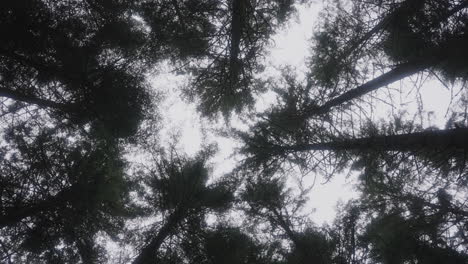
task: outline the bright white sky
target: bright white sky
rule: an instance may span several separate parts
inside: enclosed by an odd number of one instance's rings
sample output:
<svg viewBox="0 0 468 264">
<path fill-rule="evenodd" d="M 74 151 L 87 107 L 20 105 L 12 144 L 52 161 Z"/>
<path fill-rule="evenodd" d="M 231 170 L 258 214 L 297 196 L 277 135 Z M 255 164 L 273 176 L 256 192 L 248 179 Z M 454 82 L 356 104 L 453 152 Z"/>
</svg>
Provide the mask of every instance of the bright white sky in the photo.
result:
<svg viewBox="0 0 468 264">
<path fill-rule="evenodd" d="M 215 177 L 228 172 L 235 166 L 236 162 L 231 156 L 235 147 L 235 142 L 229 139 L 220 137 L 213 132 L 204 128 L 212 128 L 214 124 L 202 119 L 196 111 L 196 105 L 185 102 L 181 99 L 180 87 L 187 83 L 185 77 L 169 74 L 169 70 L 156 76 L 153 83 L 157 91 L 166 91 L 168 95 L 161 107 L 161 113 L 164 119 L 161 134 L 162 141 L 169 142 L 174 138 L 178 139 L 182 150 L 192 155 L 198 151 L 203 142 L 218 142 L 219 152 L 213 159 L 213 173 Z M 273 67 L 290 65 L 296 68 L 299 76 L 306 70 L 305 61 L 310 53 L 309 42 L 314 29 L 317 15 L 321 8 L 320 4 L 316 3 L 306 7 L 299 7 L 297 19 L 293 19 L 285 29 L 273 38 L 273 44 L 266 62 L 270 66 L 267 74 L 277 74 Z M 353 189 L 355 176 L 347 178 L 343 175 L 337 175 L 330 181 L 325 184 L 323 179 L 309 175 L 306 181 L 310 184 L 315 183 L 309 197 L 308 209 L 316 209 L 309 217 L 318 225 L 332 221 L 336 213 L 336 205 L 339 200 L 345 202 L 358 194 Z M 437 81 L 427 81 L 420 92 L 424 108 L 428 112 L 433 111 L 431 124 L 425 123 L 425 126 L 435 125 L 443 128 L 446 118 L 445 113 L 450 101 L 450 92 Z M 395 92 L 391 95 L 395 98 L 395 102 L 408 109 L 411 115 L 417 112 L 417 102 L 415 95 L 418 90 L 414 89 L 400 97 L 399 92 Z M 376 101 L 378 112 L 374 117 L 383 118 L 388 116 L 392 109 L 388 106 Z M 391 85 L 397 90 L 404 85 L 406 92 L 411 90 L 411 82 L 416 78 L 411 78 L 405 81 Z M 263 98 L 259 98 L 258 108 L 264 108 L 266 104 L 271 103 L 273 97 L 266 94 Z M 389 98 L 388 91 L 381 91 L 385 94 L 381 98 Z M 220 122 L 216 126 L 226 126 L 225 122 Z M 233 124 L 236 125 L 235 118 Z"/>
</svg>

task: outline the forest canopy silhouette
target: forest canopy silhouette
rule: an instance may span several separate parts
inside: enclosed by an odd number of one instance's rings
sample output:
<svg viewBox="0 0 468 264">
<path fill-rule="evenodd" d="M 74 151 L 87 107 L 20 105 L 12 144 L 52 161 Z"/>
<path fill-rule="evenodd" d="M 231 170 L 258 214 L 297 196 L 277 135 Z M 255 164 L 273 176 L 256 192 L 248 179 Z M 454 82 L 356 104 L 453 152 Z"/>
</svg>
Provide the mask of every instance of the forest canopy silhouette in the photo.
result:
<svg viewBox="0 0 468 264">
<path fill-rule="evenodd" d="M 111 0 L 1 0 L 0 5 L 0 185 L 0 263 L 207 263 L 248 264 L 468 263 L 468 0 L 327 0 L 317 6 L 310 0 L 150 0 L 133 1 Z M 193 114 L 204 121 L 206 133 L 229 139 L 239 147 L 231 154 L 234 169 L 220 175 L 214 174 L 213 159 L 224 146 L 208 139 L 193 156 L 179 147 L 177 132 L 171 142 L 164 142 L 160 135 L 170 117 L 162 102 L 168 95 L 182 98 L 186 104 L 195 105 Z M 296 18 L 299 7 L 310 6 L 321 9 L 309 40 L 310 54 L 304 54 L 306 72 L 301 76 L 293 66 L 280 68 L 274 78 L 268 78 L 268 58 L 276 34 L 286 31 Z M 315 189 L 301 181 L 320 176 L 327 182 L 337 177 L 348 177 L 355 185 L 357 197 L 337 205 L 335 220 L 322 225 L 312 222 L 309 196 Z M 432 125 L 421 96 L 417 97 L 417 114 L 413 117 L 406 108 L 385 94 L 407 95 L 415 90 L 430 93 L 434 89 L 447 89 L 452 97 L 444 117 L 445 126 Z M 169 95 L 157 89 L 158 75 L 166 67 L 186 81 Z M 257 104 L 271 93 L 277 100 L 260 110 Z M 384 119 L 374 118 L 383 104 L 393 109 Z M 415 79 L 435 81 L 445 88 L 436 87 Z"/>
</svg>

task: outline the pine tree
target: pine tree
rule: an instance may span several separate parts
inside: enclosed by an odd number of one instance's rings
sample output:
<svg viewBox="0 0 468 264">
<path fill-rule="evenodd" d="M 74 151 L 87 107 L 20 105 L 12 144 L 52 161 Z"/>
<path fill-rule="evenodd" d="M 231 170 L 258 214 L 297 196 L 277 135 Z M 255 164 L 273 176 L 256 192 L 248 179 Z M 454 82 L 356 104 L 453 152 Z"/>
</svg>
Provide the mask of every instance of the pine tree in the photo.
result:
<svg viewBox="0 0 468 264">
<path fill-rule="evenodd" d="M 104 142 L 93 142 L 88 139 L 71 142 L 65 137 L 54 134 L 52 129 L 42 133 L 29 142 L 30 132 L 18 130 L 12 131 L 6 139 L 10 144 L 1 148 L 0 152 L 2 157 L 0 165 L 2 187 L 0 196 L 1 200 L 0 231 L 2 243 L 6 245 L 2 254 L 11 262 L 45 262 L 49 263 L 60 262 L 76 262 L 80 259 L 84 262 L 91 263 L 105 260 L 103 248 L 95 242 L 97 232 L 103 232 L 110 236 L 116 235 L 124 223 L 125 218 L 132 215 L 128 198 L 129 181 L 124 172 L 125 163 L 120 159 L 118 149 Z"/>
</svg>

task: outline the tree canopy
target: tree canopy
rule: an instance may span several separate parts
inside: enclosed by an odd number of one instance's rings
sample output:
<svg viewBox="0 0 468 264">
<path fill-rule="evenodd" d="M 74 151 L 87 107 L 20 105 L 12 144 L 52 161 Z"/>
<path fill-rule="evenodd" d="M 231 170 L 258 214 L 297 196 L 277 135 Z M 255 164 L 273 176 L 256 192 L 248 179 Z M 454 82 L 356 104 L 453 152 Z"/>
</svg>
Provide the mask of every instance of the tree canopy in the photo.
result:
<svg viewBox="0 0 468 264">
<path fill-rule="evenodd" d="M 313 2 L 304 0 L 147 0 L 137 1 L 103 0 L 52 1 L 48 0 L 2 0 L 0 4 L 0 117 L 0 263 L 159 263 L 248 264 L 468 263 L 468 108 L 466 83 L 468 78 L 468 0 L 329 0 L 313 7 L 321 9 L 310 42 L 310 55 L 304 54 L 306 70 L 302 77 L 293 67 L 280 68 L 278 76 L 266 78 L 273 70 L 267 59 L 277 33 L 288 30 L 298 13 Z M 316 176 L 327 182 L 343 176 L 353 182 L 357 197 L 337 204 L 335 220 L 320 225 L 313 221 L 310 196 L 319 186 L 314 186 Z M 163 131 L 173 120 L 163 100 L 172 96 L 193 107 L 201 127 L 203 139 L 197 152 L 187 153 L 180 145 L 181 135 L 176 131 Z M 441 125 L 433 124 L 420 91 L 439 89 L 422 80 L 440 83 L 452 96 Z M 169 74 L 182 76 L 184 83 L 171 93 L 156 87 L 164 81 L 160 74 L 168 68 Z M 215 166 L 216 155 L 224 150 L 220 137 L 230 140 L 237 148 L 228 159 Z M 416 110 L 394 100 L 394 96 L 403 97 L 415 93 Z M 277 102 L 258 108 L 272 93 Z M 386 106 L 392 110 L 380 114 Z M 172 134 L 165 140 L 163 133 Z"/>
</svg>

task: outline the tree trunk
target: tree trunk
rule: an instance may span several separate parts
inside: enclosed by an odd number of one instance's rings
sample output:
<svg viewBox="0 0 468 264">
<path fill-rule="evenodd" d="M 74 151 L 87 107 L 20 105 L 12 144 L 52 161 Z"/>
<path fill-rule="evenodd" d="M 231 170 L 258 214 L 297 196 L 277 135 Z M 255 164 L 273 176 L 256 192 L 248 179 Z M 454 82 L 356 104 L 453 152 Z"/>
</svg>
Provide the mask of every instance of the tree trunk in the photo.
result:
<svg viewBox="0 0 468 264">
<path fill-rule="evenodd" d="M 435 150 L 439 151 L 448 150 L 459 150 L 468 151 L 468 128 L 456 128 L 456 129 L 428 131 L 397 135 L 379 136 L 362 138 L 339 140 L 330 142 L 311 144 L 305 144 L 290 146 L 277 146 L 288 152 L 312 151 L 323 150 L 335 151 L 344 150 L 358 150 L 365 151 L 371 150 L 386 151 L 413 151 L 421 149 L 428 150 Z"/>
<path fill-rule="evenodd" d="M 245 5 L 244 0 L 234 0 L 232 4 L 231 32 L 230 47 L 230 57 L 229 64 L 230 64 L 229 68 L 231 79 L 232 84 L 236 83 L 238 78 L 240 66 L 239 58 L 241 37 L 242 37 L 242 33 L 245 21 L 244 22 L 245 12 Z"/>
<path fill-rule="evenodd" d="M 310 117 L 316 115 L 327 113 L 332 108 L 340 105 L 346 102 L 349 102 L 362 96 L 390 84 L 437 65 L 443 62 L 447 57 L 447 52 L 459 49 L 461 47 L 468 45 L 468 40 L 466 35 L 460 35 L 462 36 L 455 37 L 437 48 L 430 48 L 421 53 L 420 59 L 417 59 L 400 65 L 388 72 L 340 95 L 328 101 L 320 106 L 311 108 L 305 113 L 305 117 Z M 468 5 L 468 2 L 462 6 Z"/>
<path fill-rule="evenodd" d="M 185 211 L 183 208 L 179 207 L 169 216 L 165 224 L 161 228 L 155 237 L 154 236 L 150 243 L 143 247 L 139 254 L 133 262 L 133 264 L 144 264 L 155 263 L 156 257 L 157 252 L 166 238 L 172 233 L 177 226 L 183 219 L 185 215 Z"/>
<path fill-rule="evenodd" d="M 26 102 L 24 103 L 32 104 L 45 108 L 51 108 L 59 110 L 65 110 L 66 106 L 66 105 L 48 100 L 46 99 L 42 99 L 35 96 L 30 95 L 26 95 L 17 91 L 12 90 L 5 88 L 0 88 L 0 97 L 4 97 L 17 101 Z"/>
<path fill-rule="evenodd" d="M 366 94 L 397 81 L 410 76 L 424 70 L 430 66 L 430 63 L 420 61 L 403 64 L 392 70 L 366 83 L 348 91 L 337 97 L 316 108 L 311 108 L 306 114 L 307 118 L 308 117 L 321 114 L 326 113 L 332 108 L 340 105 L 344 103 L 358 98 Z"/>
</svg>

